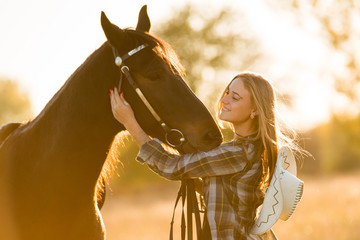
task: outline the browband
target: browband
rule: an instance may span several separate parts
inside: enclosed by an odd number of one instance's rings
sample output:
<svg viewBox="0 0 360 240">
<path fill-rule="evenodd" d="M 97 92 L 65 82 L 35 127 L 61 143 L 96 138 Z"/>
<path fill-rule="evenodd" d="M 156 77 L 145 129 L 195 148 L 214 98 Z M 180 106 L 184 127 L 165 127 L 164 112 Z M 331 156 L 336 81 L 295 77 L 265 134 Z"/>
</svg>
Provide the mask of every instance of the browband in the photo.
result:
<svg viewBox="0 0 360 240">
<path fill-rule="evenodd" d="M 140 51 L 148 46 L 148 44 L 143 44 L 131 50 L 125 54 L 121 57 L 119 55 L 116 48 L 113 48 L 113 52 L 115 57 L 115 64 L 119 67 L 121 66 L 124 61 L 133 55 Z"/>
</svg>

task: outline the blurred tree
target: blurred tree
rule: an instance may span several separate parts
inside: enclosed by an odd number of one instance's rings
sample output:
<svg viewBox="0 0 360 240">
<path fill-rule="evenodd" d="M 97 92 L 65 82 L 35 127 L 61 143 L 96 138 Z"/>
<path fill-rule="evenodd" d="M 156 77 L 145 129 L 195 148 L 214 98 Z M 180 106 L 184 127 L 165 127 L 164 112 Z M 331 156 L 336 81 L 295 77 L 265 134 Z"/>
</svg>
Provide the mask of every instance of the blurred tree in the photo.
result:
<svg viewBox="0 0 360 240">
<path fill-rule="evenodd" d="M 351 171 L 360 169 L 360 150 L 359 146 L 360 142 L 360 117 L 347 119 L 334 116 L 329 122 L 314 129 L 307 133 L 308 139 L 307 149 L 314 155 L 316 161 L 305 161 L 304 167 L 304 171 L 308 173 L 331 173 Z"/>
<path fill-rule="evenodd" d="M 5 79 L 0 79 L 0 126 L 5 123 L 10 122 L 16 122 L 14 121 L 20 122 L 29 119 L 31 116 L 31 104 L 28 95 L 20 91 L 18 84 L 12 81 Z"/>
<path fill-rule="evenodd" d="M 186 69 L 186 81 L 193 90 L 207 106 L 212 106 L 208 109 L 213 112 L 213 106 L 227 82 L 232 79 L 222 79 L 225 81 L 219 81 L 222 77 L 220 72 L 230 71 L 233 74 L 248 69 L 255 64 L 260 55 L 258 51 L 258 43 L 251 33 L 245 19 L 242 14 L 230 7 L 223 7 L 219 8 L 208 6 L 206 8 L 188 3 L 179 9 L 174 11 L 171 18 L 156 26 L 154 31 L 156 35 L 165 40 L 172 46 L 178 54 L 182 63 Z"/>
<path fill-rule="evenodd" d="M 356 0 L 335 0 L 331 1 L 323 0 L 310 0 L 304 1 L 296 0 L 276 2 L 267 1 L 268 5 L 275 11 L 285 11 L 295 17 L 299 27 L 309 31 L 316 31 L 316 34 L 322 38 L 324 45 L 328 48 L 330 53 L 329 58 L 336 63 L 336 67 L 326 68 L 326 74 L 330 74 L 334 81 L 327 84 L 334 84 L 336 91 L 347 99 L 348 104 L 340 114 L 333 113 L 334 115 L 330 121 L 306 133 L 307 139 L 307 148 L 314 156 L 317 161 L 305 161 L 304 168 L 305 172 L 312 173 L 332 173 L 343 171 L 355 170 L 360 168 L 360 116 L 355 116 L 359 114 L 360 104 L 360 96 L 359 92 L 360 86 L 360 29 L 359 25 L 360 19 L 360 2 Z"/>
<path fill-rule="evenodd" d="M 309 0 L 305 1 L 295 0 L 290 1 L 272 2 L 268 2 L 274 10 L 279 9 L 284 9 L 291 12 L 296 16 L 298 24 L 304 26 L 304 28 L 314 28 L 314 24 L 318 25 L 320 34 L 324 38 L 324 42 L 332 53 L 332 57 L 336 58 L 338 64 L 336 68 L 327 70 L 332 73 L 335 80 L 335 87 L 338 92 L 344 94 L 358 109 L 360 106 L 360 97 L 359 93 L 360 83 L 360 29 L 359 25 L 360 19 L 360 1 L 356 0 L 335 0 L 331 1 L 325 0 Z M 310 26 L 305 26 L 310 18 L 316 21 Z"/>
</svg>

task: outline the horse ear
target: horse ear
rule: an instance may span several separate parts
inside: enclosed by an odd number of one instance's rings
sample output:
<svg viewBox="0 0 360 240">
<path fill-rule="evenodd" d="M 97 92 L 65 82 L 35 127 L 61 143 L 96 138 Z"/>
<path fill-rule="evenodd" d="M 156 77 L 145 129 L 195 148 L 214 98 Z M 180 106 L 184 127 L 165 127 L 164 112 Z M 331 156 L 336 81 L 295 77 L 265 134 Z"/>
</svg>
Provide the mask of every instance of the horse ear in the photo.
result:
<svg viewBox="0 0 360 240">
<path fill-rule="evenodd" d="M 115 43 L 123 40 L 125 36 L 125 32 L 117 26 L 111 23 L 103 11 L 101 13 L 101 22 L 102 28 L 108 40 L 113 47 L 117 44 Z"/>
<path fill-rule="evenodd" d="M 147 13 L 147 5 L 144 5 L 141 9 L 139 13 L 138 21 L 137 25 L 136 30 L 147 32 L 149 32 L 151 25 L 150 20 Z"/>
</svg>

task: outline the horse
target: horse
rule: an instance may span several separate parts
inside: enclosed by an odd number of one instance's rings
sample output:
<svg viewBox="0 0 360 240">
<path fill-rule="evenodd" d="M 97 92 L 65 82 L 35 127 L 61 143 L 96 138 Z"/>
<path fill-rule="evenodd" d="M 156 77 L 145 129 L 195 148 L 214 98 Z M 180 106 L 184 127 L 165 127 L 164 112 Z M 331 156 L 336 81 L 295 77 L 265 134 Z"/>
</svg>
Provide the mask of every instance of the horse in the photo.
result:
<svg viewBox="0 0 360 240">
<path fill-rule="evenodd" d="M 58 240 L 71 239 L 102 240 L 106 238 L 106 232 L 98 204 L 97 187 L 102 175 L 106 157 L 115 135 L 125 129 L 112 115 L 109 97 L 109 90 L 116 86 L 122 74 L 114 62 L 113 50 L 123 55 L 143 44 L 148 46 L 126 60 L 126 64 L 131 71 L 131 75 L 153 108 L 168 126 L 181 132 L 186 140 L 179 148 L 187 152 L 212 149 L 222 142 L 222 136 L 216 123 L 207 109 L 191 90 L 183 79 L 183 69 L 174 51 L 169 44 L 149 33 L 151 24 L 145 6 L 141 7 L 136 28 L 120 28 L 109 21 L 105 14 L 101 12 L 101 25 L 107 40 L 81 64 L 35 118 L 28 122 L 20 124 L 15 123 L 5 126 L 0 132 L 1 139 L 0 146 L 0 239 L 17 240 Z M 122 91 L 126 100 L 133 108 L 136 119 L 147 134 L 166 142 L 163 126 L 157 121 L 141 100 L 127 80 L 122 82 Z"/>
</svg>

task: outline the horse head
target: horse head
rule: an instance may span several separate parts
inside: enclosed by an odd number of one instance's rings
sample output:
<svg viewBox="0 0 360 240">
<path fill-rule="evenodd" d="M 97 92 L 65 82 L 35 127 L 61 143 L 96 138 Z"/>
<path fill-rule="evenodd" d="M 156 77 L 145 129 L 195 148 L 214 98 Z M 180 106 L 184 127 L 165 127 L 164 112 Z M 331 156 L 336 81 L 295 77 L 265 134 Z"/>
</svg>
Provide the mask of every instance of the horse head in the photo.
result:
<svg viewBox="0 0 360 240">
<path fill-rule="evenodd" d="M 136 29 L 122 29 L 111 23 L 103 12 L 101 16 L 102 27 L 109 43 L 121 56 L 142 45 L 146 47 L 126 60 L 126 65 L 130 71 L 130 73 L 137 85 L 152 107 L 166 125 L 183 133 L 186 141 L 181 148 L 185 151 L 204 150 L 208 150 L 220 144 L 222 140 L 221 134 L 210 113 L 198 98 L 194 94 L 183 79 L 183 68 L 174 50 L 164 41 L 148 33 L 151 25 L 145 5 L 140 11 Z M 122 89 L 125 98 L 133 107 L 136 119 L 142 127 L 148 134 L 166 142 L 164 130 L 141 100 L 135 90 L 128 81 L 123 80 Z M 170 135 L 170 138 L 174 138 L 176 134 Z M 118 74 L 122 74 L 120 68 Z M 119 75 L 114 78 L 119 79 Z"/>
</svg>

